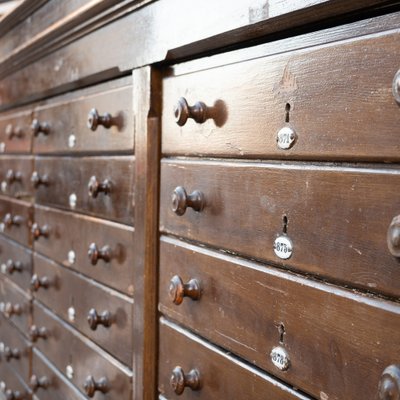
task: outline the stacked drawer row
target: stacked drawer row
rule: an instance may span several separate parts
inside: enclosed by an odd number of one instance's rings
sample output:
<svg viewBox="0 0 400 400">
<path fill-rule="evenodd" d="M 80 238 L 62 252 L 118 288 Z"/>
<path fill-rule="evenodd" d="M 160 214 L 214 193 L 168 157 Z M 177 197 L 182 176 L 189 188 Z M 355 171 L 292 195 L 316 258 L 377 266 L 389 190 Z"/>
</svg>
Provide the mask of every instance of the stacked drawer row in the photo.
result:
<svg viewBox="0 0 400 400">
<path fill-rule="evenodd" d="M 271 398 L 366 399 L 392 399 L 400 372 L 400 293 L 399 284 L 400 202 L 394 190 L 400 184 L 398 130 L 400 119 L 400 78 L 398 59 L 400 33 L 398 29 L 280 54 L 282 42 L 174 66 L 163 79 L 162 158 L 161 162 L 159 295 L 160 325 L 159 390 L 161 398 L 214 399 L 226 398 L 263 399 L 268 392 Z"/>
<path fill-rule="evenodd" d="M 79 399 L 90 398 L 131 399 L 133 379 L 132 362 L 132 313 L 134 289 L 132 268 L 134 231 L 134 138 L 132 120 L 132 87 L 130 78 L 123 78 L 97 86 L 51 99 L 21 111 L 7 113 L 0 117 L 1 150 L 5 153 L 0 159 L 2 237 L 0 237 L 2 272 L 0 299 L 3 313 L 0 337 L 3 359 L 9 362 L 1 362 L 2 391 L 13 398 L 29 399 L 33 394 L 36 399 Z"/>
</svg>

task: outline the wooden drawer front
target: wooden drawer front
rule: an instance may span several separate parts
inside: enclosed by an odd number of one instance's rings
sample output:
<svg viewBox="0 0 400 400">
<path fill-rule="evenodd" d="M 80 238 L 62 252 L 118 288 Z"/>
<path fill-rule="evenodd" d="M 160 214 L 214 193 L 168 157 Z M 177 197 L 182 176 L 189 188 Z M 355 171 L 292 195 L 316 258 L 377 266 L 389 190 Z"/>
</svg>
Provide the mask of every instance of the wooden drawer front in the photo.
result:
<svg viewBox="0 0 400 400">
<path fill-rule="evenodd" d="M 47 278 L 49 282 L 48 288 L 41 287 L 35 292 L 34 296 L 50 308 L 63 319 L 67 321 L 114 356 L 127 365 L 132 365 L 132 299 L 97 284 L 93 281 L 85 278 L 39 255 L 34 255 L 34 262 L 35 273 L 39 279 Z M 93 308 L 100 317 L 106 311 L 110 313 L 111 326 L 106 327 L 99 323 L 96 330 L 91 329 L 88 322 L 88 316 Z"/>
<path fill-rule="evenodd" d="M 132 393 L 131 385 L 132 381 L 132 372 L 124 367 L 95 345 L 66 324 L 52 313 L 39 304 L 35 302 L 34 311 L 34 324 L 39 329 L 46 329 L 47 333 L 47 339 L 40 338 L 35 342 L 35 346 L 61 371 L 70 379 L 72 383 L 85 393 L 84 382 L 91 376 L 96 380 L 106 377 L 108 390 L 109 391 L 98 398 L 117 399 L 131 399 Z M 68 342 L 68 346 L 63 345 Z"/>
<path fill-rule="evenodd" d="M 162 150 L 164 154 L 189 154 L 267 158 L 365 160 L 399 160 L 400 142 L 397 133 L 400 120 L 400 109 L 392 93 L 392 83 L 399 68 L 397 56 L 400 49 L 399 30 L 348 41 L 265 57 L 251 53 L 254 59 L 209 69 L 209 61 L 193 62 L 176 68 L 175 75 L 164 80 L 163 89 L 163 135 Z M 183 95 L 190 107 L 200 100 L 209 108 L 206 112 L 210 118 L 203 123 L 197 123 L 190 118 L 182 128 L 175 123 L 174 108 Z M 277 134 L 284 127 L 292 128 L 296 138 L 290 149 L 280 149 L 277 144 Z M 277 45 L 275 52 L 281 51 Z M 199 72 L 191 72 L 198 67 Z M 284 141 L 283 146 L 291 144 Z"/>
<path fill-rule="evenodd" d="M 5 235 L 26 246 L 30 246 L 32 241 L 30 231 L 32 222 L 32 209 L 29 203 L 15 200 L 11 200 L 0 196 L 0 231 Z"/>
<path fill-rule="evenodd" d="M 42 386 L 37 387 L 34 391 L 35 396 L 33 396 L 33 400 L 82 400 L 86 399 L 86 396 L 82 395 L 40 352 L 34 349 L 32 363 L 32 371 L 34 376 L 41 381 Z"/>
<path fill-rule="evenodd" d="M 0 362 L 0 398 L 3 399 L 2 395 L 6 399 L 15 397 L 14 398 L 22 400 L 27 400 L 31 399 L 31 393 L 25 383 L 10 366 L 6 365 L 6 363 Z"/>
<path fill-rule="evenodd" d="M 2 236 L 0 236 L 0 267 L 1 273 L 8 277 L 11 280 L 25 290 L 28 290 L 32 273 L 32 255 L 30 250 L 17 244 L 16 242 L 9 240 Z"/>
<path fill-rule="evenodd" d="M 117 81 L 115 85 L 107 85 L 107 90 L 100 93 L 90 94 L 86 91 L 80 91 L 78 97 L 70 99 L 71 95 L 59 98 L 60 102 L 36 109 L 35 118 L 41 123 L 46 123 L 50 126 L 47 134 L 39 133 L 34 139 L 33 151 L 37 153 L 96 152 L 103 151 L 112 152 L 121 151 L 133 153 L 134 147 L 134 140 L 132 120 L 132 86 L 125 86 L 130 82 L 126 79 Z M 111 116 L 109 128 L 102 125 L 100 119 L 98 125 L 94 120 L 91 129 L 88 125 L 89 114 L 94 108 L 100 118 L 107 113 Z"/>
<path fill-rule="evenodd" d="M 133 248 L 134 238 L 134 232 L 133 228 L 111 222 L 64 212 L 44 207 L 35 206 L 35 220 L 39 227 L 49 226 L 49 233 L 47 237 L 40 237 L 35 243 L 35 250 L 46 255 L 67 267 L 74 269 L 92 278 L 127 294 L 133 295 L 133 275 L 132 260 L 134 260 Z M 95 249 L 100 250 L 99 257 L 91 257 Z M 101 258 L 101 254 L 110 256 L 109 260 Z"/>
<path fill-rule="evenodd" d="M 164 238 L 161 242 L 160 275 L 160 311 L 210 340 L 255 364 L 310 394 L 319 398 L 321 390 L 331 399 L 374 399 L 382 372 L 389 365 L 399 363 L 400 323 L 400 304 L 369 298 L 257 264 L 183 243 L 173 239 Z M 171 284 L 173 276 L 178 276 L 184 284 L 195 278 L 200 287 L 201 295 L 197 302 L 185 297 L 180 305 L 174 304 L 170 295 L 175 293 L 174 288 L 179 286 Z M 281 372 L 271 361 L 270 353 L 276 347 L 283 347 L 288 354 L 290 365 L 287 371 Z M 304 376 L 313 376 L 311 380 L 305 380 Z"/>
<path fill-rule="evenodd" d="M 0 157 L 0 180 L 1 182 L 0 187 L 2 194 L 22 199 L 25 198 L 29 199 L 33 193 L 33 188 L 31 182 L 31 177 L 33 165 L 33 159 L 30 157 Z"/>
<path fill-rule="evenodd" d="M 8 279 L 2 278 L 0 281 L 0 310 L 5 318 L 9 319 L 15 326 L 19 328 L 22 333 L 27 335 L 30 321 L 30 311 L 31 309 L 30 300 L 27 294 L 25 293 L 10 281 Z"/>
<path fill-rule="evenodd" d="M 381 170 L 354 168 L 337 168 L 325 166 L 306 166 L 299 164 L 233 163 L 176 161 L 163 161 L 161 175 L 161 201 L 160 226 L 162 231 L 185 237 L 244 254 L 251 257 L 273 261 L 278 264 L 359 286 L 396 296 L 400 294 L 399 281 L 400 277 L 399 260 L 390 254 L 387 243 L 387 232 L 393 218 L 400 214 L 400 200 L 394 194 L 393 188 L 400 186 L 400 174 L 398 170 Z M 200 213 L 188 207 L 184 215 L 178 216 L 172 210 L 171 195 L 178 186 L 184 187 L 188 195 L 196 190 L 203 192 L 205 207 Z M 274 243 L 285 229 L 293 247 L 291 258 L 283 260 L 274 253 Z"/>
<path fill-rule="evenodd" d="M 30 111 L 26 111 L 14 114 L 4 114 L 0 116 L 0 152 L 7 153 L 29 153 L 31 150 L 31 142 L 32 136 L 30 127 L 32 118 L 31 116 L 32 112 Z"/>
<path fill-rule="evenodd" d="M 302 395 L 264 374 L 248 366 L 232 356 L 221 351 L 209 344 L 166 320 L 161 318 L 160 322 L 159 389 L 160 393 L 170 399 L 238 399 L 249 400 L 266 399 L 266 392 L 270 399 L 282 400 L 297 399 L 309 399 Z M 170 379 L 172 372 L 178 365 L 186 373 L 194 369 L 198 371 L 200 378 L 200 390 L 191 390 L 188 386 L 179 397 L 170 386 Z"/>
<path fill-rule="evenodd" d="M 50 182 L 46 185 L 40 185 L 37 189 L 35 197 L 37 203 L 81 212 L 103 217 L 123 223 L 133 225 L 134 161 L 134 157 L 85 157 L 83 158 L 36 158 L 36 169 L 40 177 L 47 175 Z M 108 189 L 109 193 L 101 192 L 103 183 Z M 89 182 L 93 191 L 93 195 L 89 195 Z M 96 182 L 100 188 L 96 193 Z"/>
<path fill-rule="evenodd" d="M 0 317 L 0 358 L 2 363 L 8 363 L 27 383 L 29 378 L 30 370 L 31 347 L 28 341 L 19 333 L 17 329 L 10 324 L 4 317 Z"/>
</svg>

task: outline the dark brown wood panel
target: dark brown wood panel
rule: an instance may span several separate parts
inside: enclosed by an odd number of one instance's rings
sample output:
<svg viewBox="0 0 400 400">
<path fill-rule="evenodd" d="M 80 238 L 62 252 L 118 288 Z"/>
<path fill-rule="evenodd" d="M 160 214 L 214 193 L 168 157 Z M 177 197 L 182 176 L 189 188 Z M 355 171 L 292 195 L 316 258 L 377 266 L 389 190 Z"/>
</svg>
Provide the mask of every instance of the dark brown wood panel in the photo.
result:
<svg viewBox="0 0 400 400">
<path fill-rule="evenodd" d="M 99 85 L 99 92 L 93 95 L 93 89 L 79 91 L 72 100 L 70 95 L 58 98 L 56 102 L 50 102 L 46 105 L 35 109 L 34 117 L 41 123 L 46 123 L 50 126 L 47 134 L 39 133 L 33 140 L 33 152 L 38 153 L 84 153 L 105 151 L 110 152 L 116 152 L 121 151 L 133 154 L 134 146 L 134 138 L 132 122 L 132 88 L 129 84 L 131 78 L 125 78 L 107 85 L 107 91 L 101 89 L 106 85 Z M 89 113 L 95 108 L 97 112 L 99 123 L 94 120 L 89 128 L 88 123 Z M 101 124 L 101 119 L 108 113 L 111 117 L 106 127 Z"/>
<path fill-rule="evenodd" d="M 30 283 L 32 272 L 32 251 L 20 245 L 13 241 L 7 239 L 3 236 L 0 236 L 0 269 L 2 273 L 24 290 L 28 290 Z"/>
<path fill-rule="evenodd" d="M 369 290 L 381 292 L 398 298 L 400 294 L 398 283 L 400 276 L 399 260 L 390 253 L 387 244 L 387 232 L 393 218 L 400 214 L 400 202 L 395 195 L 395 189 L 400 183 L 400 175 L 397 169 L 380 169 L 298 164 L 248 163 L 237 162 L 164 160 L 161 167 L 161 188 L 160 227 L 161 231 L 188 238 L 256 258 L 270 261 L 286 268 L 291 268 Z M 188 208 L 183 216 L 176 215 L 172 209 L 171 195 L 178 186 L 184 187 L 188 195 L 197 189 L 204 194 L 204 209 L 200 213 Z M 291 258 L 282 261 L 274 252 L 274 242 L 280 235 L 291 239 L 293 250 Z"/>
<path fill-rule="evenodd" d="M 31 151 L 32 139 L 32 134 L 30 129 L 32 118 L 32 110 L 26 110 L 18 112 L 6 113 L 0 115 L 0 153 L 28 153 Z"/>
<path fill-rule="evenodd" d="M 35 161 L 35 169 L 41 178 L 46 174 L 48 178 L 48 184 L 39 186 L 36 191 L 35 200 L 39 204 L 80 212 L 102 217 L 129 225 L 133 225 L 134 205 L 135 167 L 134 158 L 127 156 L 119 157 L 94 157 L 72 158 L 52 158 L 38 157 Z M 95 178 L 92 186 L 94 190 L 97 182 L 100 189 L 96 197 L 92 197 L 89 193 L 89 187 L 92 177 Z M 108 180 L 109 193 L 101 192 L 101 185 Z"/>
<path fill-rule="evenodd" d="M 42 302 L 62 318 L 113 355 L 126 365 L 131 366 L 132 362 L 132 299 L 96 283 L 63 267 L 48 259 L 39 255 L 34 255 L 34 269 L 39 279 L 47 278 L 50 284 L 47 288 L 41 287 L 34 293 L 34 297 Z M 96 330 L 91 329 L 88 322 L 88 315 L 93 308 L 99 316 L 105 312 L 109 312 L 111 325 L 107 327 L 99 323 Z"/>
<path fill-rule="evenodd" d="M 2 156 L 0 159 L 0 189 L 2 194 L 8 196 L 30 201 L 33 193 L 33 189 L 31 181 L 31 177 L 33 166 L 33 158 L 28 156 Z"/>
<path fill-rule="evenodd" d="M 371 298 L 276 270 L 270 267 L 183 243 L 163 236 L 161 243 L 160 264 L 160 311 L 218 345 L 244 358 L 292 385 L 318 398 L 323 391 L 328 399 L 375 399 L 381 375 L 386 366 L 400 362 L 399 350 L 400 336 L 400 303 L 393 303 Z M 187 297 L 178 305 L 174 304 L 170 295 L 175 293 L 170 281 L 177 275 L 185 285 L 194 278 L 200 286 L 201 296 L 197 301 Z M 283 372 L 273 365 L 270 354 L 275 347 L 283 347 L 287 353 L 290 361 L 289 369 Z"/>
<path fill-rule="evenodd" d="M 198 391 L 194 391 L 189 388 L 185 388 L 182 398 L 187 399 L 205 399 L 210 400 L 231 399 L 252 400 L 265 399 L 267 393 L 269 398 L 278 400 L 301 399 L 305 400 L 309 398 L 301 394 L 268 376 L 250 367 L 227 353 L 222 351 L 166 320 L 161 317 L 160 324 L 160 359 L 159 390 L 162 395 L 169 399 L 181 398 L 176 395 L 170 385 L 171 374 L 175 367 L 180 366 L 186 374 L 194 368 L 200 373 L 200 383 L 201 387 Z"/>
<path fill-rule="evenodd" d="M 31 400 L 31 392 L 26 384 L 11 367 L 5 364 L 7 363 L 0 362 L 0 398 L 8 394 L 10 397 L 13 396 L 22 400 Z"/>
<path fill-rule="evenodd" d="M 134 246 L 134 232 L 133 228 L 111 222 L 61 211 L 45 207 L 35 206 L 35 222 L 42 228 L 47 225 L 49 230 L 48 236 L 38 238 L 34 244 L 35 251 L 44 254 L 67 267 L 73 269 L 94 279 L 129 295 L 133 295 L 135 283 L 133 278 L 134 270 L 132 263 L 135 258 Z M 109 250 L 109 262 L 100 257 L 92 260 L 89 256 L 92 243 L 100 253 L 107 246 Z"/>
</svg>

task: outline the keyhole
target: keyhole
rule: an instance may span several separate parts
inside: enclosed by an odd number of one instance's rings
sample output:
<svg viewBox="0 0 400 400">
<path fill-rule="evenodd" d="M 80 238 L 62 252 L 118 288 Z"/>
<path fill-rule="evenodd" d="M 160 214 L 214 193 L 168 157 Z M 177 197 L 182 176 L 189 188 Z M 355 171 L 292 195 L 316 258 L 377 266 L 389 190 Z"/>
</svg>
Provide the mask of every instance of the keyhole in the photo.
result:
<svg viewBox="0 0 400 400">
<path fill-rule="evenodd" d="M 286 332 L 285 329 L 285 327 L 283 323 L 280 323 L 278 327 L 279 335 L 280 333 L 280 338 L 279 340 L 282 345 L 284 341 L 284 336 Z"/>
<path fill-rule="evenodd" d="M 290 119 L 289 115 L 291 107 L 289 103 L 286 103 L 285 108 L 285 122 L 288 123 L 289 123 L 289 119 Z"/>
<path fill-rule="evenodd" d="M 284 215 L 283 218 L 283 233 L 286 234 L 287 232 L 288 219 L 286 215 Z"/>
</svg>

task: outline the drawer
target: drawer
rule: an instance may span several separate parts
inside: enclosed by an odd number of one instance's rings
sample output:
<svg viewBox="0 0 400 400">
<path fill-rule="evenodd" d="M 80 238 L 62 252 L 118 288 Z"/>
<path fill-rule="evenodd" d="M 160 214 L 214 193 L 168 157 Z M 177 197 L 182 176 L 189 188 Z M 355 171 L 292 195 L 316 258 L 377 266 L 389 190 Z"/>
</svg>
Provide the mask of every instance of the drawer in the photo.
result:
<svg viewBox="0 0 400 400">
<path fill-rule="evenodd" d="M 399 363 L 400 324 L 400 304 L 367 297 L 248 261 L 194 246 L 165 237 L 161 240 L 160 265 L 160 308 L 161 312 L 218 345 L 240 356 L 319 399 L 321 390 L 330 399 L 374 399 L 382 372 L 389 365 Z M 289 366 L 275 366 L 271 358 L 276 351 L 284 352 Z M 304 376 L 313 376 L 308 381 Z"/>
<path fill-rule="evenodd" d="M 399 260 L 389 250 L 387 240 L 388 228 L 397 222 L 393 220 L 400 212 L 400 202 L 392 190 L 400 184 L 400 171 L 395 169 L 381 169 L 344 167 L 340 168 L 324 165 L 285 164 L 232 162 L 163 160 L 161 168 L 161 188 L 160 229 L 165 232 L 195 240 L 259 259 L 267 260 L 285 267 L 329 278 L 344 283 L 397 297 L 400 293 L 399 281 L 400 277 Z M 192 192 L 199 191 L 203 194 L 203 211 L 197 212 L 189 207 L 181 217 L 173 212 L 171 197 L 177 187 L 183 187 L 189 197 Z M 176 212 L 182 213 L 184 209 L 184 194 L 179 188 L 176 193 Z M 277 246 L 283 242 L 287 243 L 288 252 L 282 254 Z M 396 228 L 390 242 L 396 244 Z"/>
<path fill-rule="evenodd" d="M 268 158 L 399 161 L 400 145 L 397 129 L 400 121 L 400 110 L 392 91 L 397 91 L 394 81 L 399 65 L 396 55 L 400 51 L 399 30 L 390 31 L 284 53 L 279 46 L 259 46 L 260 51 L 244 50 L 234 57 L 230 55 L 190 62 L 172 68 L 163 82 L 162 152 L 166 154 L 185 155 L 201 155 L 254 158 Z M 227 57 L 235 60 L 224 66 Z M 249 52 L 252 59 L 245 59 Z M 400 102 L 400 92 L 397 97 Z"/>
<path fill-rule="evenodd" d="M 24 290 L 28 291 L 32 273 L 32 254 L 30 250 L 24 247 L 19 245 L 15 242 L 7 239 L 3 236 L 0 236 L 0 265 L 1 263 L 0 271 Z"/>
<path fill-rule="evenodd" d="M 26 246 L 30 246 L 32 241 L 30 229 L 32 224 L 32 207 L 28 202 L 17 200 L 11 200 L 4 197 L 0 196 L 0 222 L 0 231 L 6 236 Z"/>
<path fill-rule="evenodd" d="M 39 185 L 36 191 L 35 199 L 37 203 L 76 211 L 106 218 L 130 225 L 133 225 L 134 203 L 134 157 L 95 157 L 73 158 L 36 158 L 36 171 L 42 180 L 44 176 L 48 176 L 48 183 L 44 185 Z"/>
<path fill-rule="evenodd" d="M 134 232 L 133 228 L 106 221 L 38 206 L 35 206 L 35 220 L 40 229 L 47 226 L 49 232 L 47 236 L 39 237 L 34 244 L 35 250 L 46 255 L 65 266 L 76 270 L 92 278 L 127 294 L 133 295 L 133 275 L 132 260 L 134 260 Z"/>
<path fill-rule="evenodd" d="M 33 140 L 33 152 L 42 154 L 52 153 L 113 152 L 126 152 L 133 153 L 134 147 L 134 137 L 132 119 L 132 94 L 131 77 L 96 86 L 97 92 L 94 92 L 93 88 L 79 91 L 64 96 L 58 97 L 56 101 L 52 101 L 45 105 L 35 109 L 35 124 L 37 120 L 36 134 Z"/>
<path fill-rule="evenodd" d="M 31 150 L 32 138 L 31 130 L 32 110 L 17 112 L 18 113 L 5 113 L 0 116 L 0 152 L 5 153 L 30 153 Z"/>
<path fill-rule="evenodd" d="M 31 177 L 33 166 L 33 158 L 29 157 L 12 157 L 4 156 L 0 158 L 0 178 L 1 184 L 0 186 L 2 194 L 17 198 L 30 200 L 33 193 L 33 190 L 31 182 Z"/>
<path fill-rule="evenodd" d="M 17 329 L 10 324 L 4 317 L 0 317 L 0 359 L 2 363 L 6 363 L 13 369 L 27 382 L 28 382 L 30 371 L 31 347 L 28 341 L 19 333 Z"/>
<path fill-rule="evenodd" d="M 79 392 L 38 350 L 34 349 L 33 351 L 32 368 L 33 373 L 30 383 L 34 393 L 33 399 L 36 400 L 83 400 L 87 398 Z"/>
<path fill-rule="evenodd" d="M 266 393 L 270 399 L 282 400 L 301 399 L 305 400 L 310 398 L 299 393 L 269 376 L 251 367 L 229 354 L 202 340 L 161 317 L 160 325 L 159 384 L 159 390 L 162 395 L 169 399 L 229 399 L 253 400 L 266 399 Z M 195 391 L 188 387 L 184 388 L 183 394 L 179 396 L 175 392 L 170 383 L 172 376 L 179 379 L 182 369 L 184 374 L 189 374 L 193 371 L 198 372 L 199 389 L 196 389 L 196 379 L 192 380 Z M 181 389 L 181 385 L 177 385 L 177 390 Z"/>
<path fill-rule="evenodd" d="M 2 395 L 6 399 L 12 398 L 23 400 L 27 400 L 31 399 L 31 392 L 24 381 L 17 374 L 14 370 L 4 363 L 0 363 L 0 399 L 3 399 Z"/>
<path fill-rule="evenodd" d="M 66 324 L 51 312 L 39 304 L 35 302 L 34 309 L 34 321 L 36 330 L 42 332 L 45 330 L 47 336 L 38 338 L 32 337 L 35 342 L 35 347 L 39 349 L 53 364 L 69 378 L 72 383 L 82 391 L 85 392 L 84 383 L 92 377 L 97 381 L 101 379 L 106 380 L 106 393 L 100 393 L 94 398 L 114 399 L 116 398 L 130 400 L 132 395 L 132 372 L 112 358 L 106 353 L 72 328 Z M 66 342 L 69 346 L 63 346 Z"/>
<path fill-rule="evenodd" d="M 35 272 L 38 282 L 34 297 L 50 308 L 58 315 L 75 327 L 81 332 L 113 355 L 129 367 L 132 363 L 132 336 L 133 300 L 96 283 L 65 268 L 42 256 L 34 255 Z M 44 284 L 43 280 L 47 280 L 48 285 Z"/>
<path fill-rule="evenodd" d="M 2 277 L 0 280 L 0 310 L 5 318 L 12 322 L 23 334 L 27 335 L 30 323 L 30 309 L 31 311 L 30 297 L 17 286 L 7 279 Z"/>
</svg>

